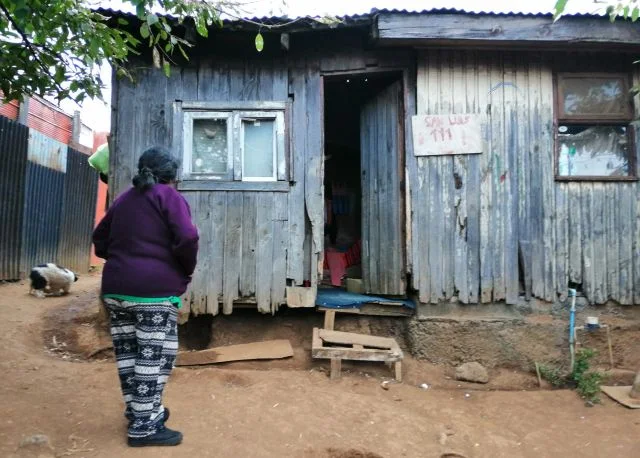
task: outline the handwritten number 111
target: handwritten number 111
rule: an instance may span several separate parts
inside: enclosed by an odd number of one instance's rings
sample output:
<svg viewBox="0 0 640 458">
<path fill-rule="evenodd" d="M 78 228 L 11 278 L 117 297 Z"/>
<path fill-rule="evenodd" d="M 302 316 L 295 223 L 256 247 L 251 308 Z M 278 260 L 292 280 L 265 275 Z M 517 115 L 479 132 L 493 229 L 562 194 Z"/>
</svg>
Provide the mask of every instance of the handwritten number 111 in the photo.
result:
<svg viewBox="0 0 640 458">
<path fill-rule="evenodd" d="M 431 130 L 430 134 L 435 142 L 443 142 L 454 139 L 450 128 L 435 128 Z"/>
</svg>

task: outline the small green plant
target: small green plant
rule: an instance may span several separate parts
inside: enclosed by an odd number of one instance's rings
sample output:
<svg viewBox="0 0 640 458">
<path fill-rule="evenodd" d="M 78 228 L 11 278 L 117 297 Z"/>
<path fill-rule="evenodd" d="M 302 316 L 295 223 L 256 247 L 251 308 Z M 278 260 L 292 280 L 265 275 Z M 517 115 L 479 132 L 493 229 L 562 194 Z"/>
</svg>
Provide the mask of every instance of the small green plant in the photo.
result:
<svg viewBox="0 0 640 458">
<path fill-rule="evenodd" d="M 573 371 L 568 373 L 560 367 L 549 364 L 540 364 L 538 367 L 541 377 L 556 388 L 573 387 L 582 398 L 591 403 L 599 403 L 600 399 L 599 395 L 600 389 L 600 385 L 605 377 L 602 373 L 590 370 L 591 366 L 591 361 L 596 354 L 595 350 L 587 348 L 581 348 L 576 353 Z"/>
<path fill-rule="evenodd" d="M 603 374 L 596 372 L 590 372 L 583 375 L 581 379 L 577 383 L 576 391 L 586 400 L 595 403 L 600 403 L 600 386 L 604 378 Z"/>
<path fill-rule="evenodd" d="M 557 388 L 562 387 L 566 385 L 566 376 L 559 368 L 542 364 L 539 365 L 539 369 L 541 377 L 553 386 Z"/>
<path fill-rule="evenodd" d="M 577 351 L 573 370 L 569 377 L 575 384 L 577 393 L 586 400 L 595 403 L 599 403 L 600 399 L 599 395 L 600 389 L 600 385 L 604 379 L 604 375 L 596 371 L 589 371 L 591 365 L 590 363 L 596 352 L 592 349 L 584 348 Z"/>
</svg>

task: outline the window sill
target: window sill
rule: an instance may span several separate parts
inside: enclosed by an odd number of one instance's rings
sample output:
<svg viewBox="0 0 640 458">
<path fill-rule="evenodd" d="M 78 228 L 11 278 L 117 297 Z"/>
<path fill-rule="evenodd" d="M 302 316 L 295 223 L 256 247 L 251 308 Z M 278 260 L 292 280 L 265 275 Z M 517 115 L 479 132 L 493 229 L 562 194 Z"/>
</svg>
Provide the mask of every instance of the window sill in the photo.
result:
<svg viewBox="0 0 640 458">
<path fill-rule="evenodd" d="M 640 178 L 633 176 L 613 176 L 615 177 L 609 176 L 555 176 L 555 181 L 562 182 L 636 182 Z"/>
<path fill-rule="evenodd" d="M 273 181 L 267 182 L 245 181 L 224 181 L 202 180 L 188 180 L 178 183 L 178 190 L 183 191 L 236 191 L 259 192 L 289 192 L 291 184 L 287 181 Z"/>
</svg>

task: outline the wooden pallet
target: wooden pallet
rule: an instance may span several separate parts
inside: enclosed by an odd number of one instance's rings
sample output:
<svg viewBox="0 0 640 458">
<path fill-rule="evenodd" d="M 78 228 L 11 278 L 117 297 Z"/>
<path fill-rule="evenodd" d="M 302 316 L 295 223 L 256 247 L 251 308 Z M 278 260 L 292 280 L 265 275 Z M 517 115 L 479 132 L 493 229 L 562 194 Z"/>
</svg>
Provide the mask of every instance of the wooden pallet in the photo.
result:
<svg viewBox="0 0 640 458">
<path fill-rule="evenodd" d="M 313 328 L 312 357 L 318 359 L 331 359 L 331 379 L 336 379 L 340 377 L 341 365 L 341 360 L 375 361 L 393 363 L 395 372 L 395 378 L 398 382 L 402 381 L 401 361 L 403 357 L 403 353 L 395 339 L 322 329 Z"/>
</svg>

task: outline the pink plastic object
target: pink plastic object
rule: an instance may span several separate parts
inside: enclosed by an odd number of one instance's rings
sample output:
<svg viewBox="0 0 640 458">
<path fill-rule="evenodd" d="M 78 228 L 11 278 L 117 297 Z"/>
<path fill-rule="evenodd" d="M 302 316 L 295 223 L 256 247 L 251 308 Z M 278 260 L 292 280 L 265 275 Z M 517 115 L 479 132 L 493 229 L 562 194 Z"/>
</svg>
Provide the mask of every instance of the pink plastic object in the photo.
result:
<svg viewBox="0 0 640 458">
<path fill-rule="evenodd" d="M 331 281 L 332 286 L 341 286 L 341 281 L 344 276 L 346 272 L 347 264 L 345 254 L 340 252 L 334 251 L 326 251 L 326 260 L 330 271 Z"/>
</svg>

